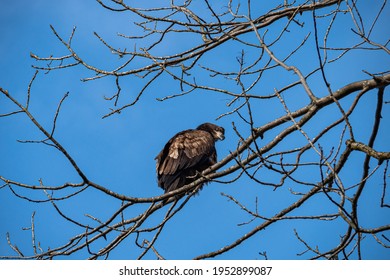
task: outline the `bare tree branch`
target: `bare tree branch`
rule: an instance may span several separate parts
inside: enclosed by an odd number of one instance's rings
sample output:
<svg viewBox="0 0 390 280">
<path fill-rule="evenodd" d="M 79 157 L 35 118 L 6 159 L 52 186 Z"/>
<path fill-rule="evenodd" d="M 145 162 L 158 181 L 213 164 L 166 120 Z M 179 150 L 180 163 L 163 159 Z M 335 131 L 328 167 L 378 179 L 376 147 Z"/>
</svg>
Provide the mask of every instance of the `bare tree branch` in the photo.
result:
<svg viewBox="0 0 390 280">
<path fill-rule="evenodd" d="M 232 194 L 220 193 L 228 203 L 233 203 L 242 220 L 231 226 L 240 227 L 234 238 L 221 236 L 224 245 L 204 252 L 200 249 L 194 259 L 213 258 L 232 251 L 250 239 L 261 238 L 263 230 L 272 230 L 273 225 L 295 222 L 290 234 L 303 249 L 296 256 L 312 259 L 365 259 L 365 244 L 369 239 L 382 249 L 389 249 L 389 222 L 382 219 L 378 224 L 367 223 L 363 215 L 368 206 L 362 202 L 372 193 L 371 186 L 380 192 L 375 198 L 377 210 L 384 217 L 389 207 L 387 201 L 388 168 L 390 153 L 381 145 L 388 122 L 385 112 L 386 90 L 390 83 L 390 70 L 381 65 L 359 69 L 361 75 L 335 77 L 334 67 L 348 68 L 348 55 L 379 55 L 384 62 L 388 57 L 390 39 L 378 29 L 388 9 L 386 0 L 381 0 L 373 17 L 367 17 L 358 0 L 284 1 L 263 7 L 253 1 L 242 3 L 227 0 L 224 6 L 210 1 L 174 1 L 154 7 L 144 3 L 135 8 L 131 1 L 96 0 L 100 7 L 118 15 L 127 16 L 134 25 L 134 34 L 117 34 L 121 41 L 115 41 L 94 31 L 92 36 L 114 62 L 86 60 L 87 54 L 73 42 L 79 40 L 76 26 L 66 36 L 52 25 L 50 30 L 63 49 L 63 54 L 42 56 L 31 53 L 35 71 L 22 98 L 12 89 L 0 87 L 0 96 L 7 106 L 1 107 L 0 117 L 3 122 L 11 122 L 17 117 L 34 126 L 39 135 L 18 140 L 20 145 L 44 145 L 69 164 L 72 174 L 71 179 L 48 184 L 43 174 L 37 174 L 37 183 L 0 171 L 0 192 L 38 207 L 49 206 L 60 220 L 74 229 L 73 235 L 45 249 L 41 247 L 41 235 L 36 235 L 45 227 L 38 219 L 39 211 L 31 213 L 31 225 L 22 229 L 31 231 L 31 251 L 11 243 L 11 233 L 7 233 L 5 241 L 11 252 L 0 259 L 52 259 L 84 254 L 90 259 L 106 259 L 119 247 L 128 245 L 137 259 L 152 258 L 164 259 L 171 253 L 163 250 L 162 241 L 165 231 L 174 224 L 173 219 L 186 208 L 198 189 L 205 183 L 245 187 L 249 184 L 255 194 L 252 198 L 238 191 Z M 117 191 L 108 183 L 99 183 L 95 174 L 80 163 L 62 138 L 60 122 L 66 115 L 71 99 L 67 90 L 62 90 L 51 115 L 43 116 L 33 110 L 40 97 L 34 95 L 34 85 L 41 77 L 38 72 L 69 71 L 80 68 L 84 70 L 81 82 L 93 82 L 100 79 L 112 79 L 112 92 L 103 97 L 109 105 L 103 115 L 106 121 L 116 121 L 112 116 L 138 106 L 146 95 L 152 95 L 157 101 L 169 102 L 201 91 L 206 103 L 210 94 L 218 94 L 227 106 L 214 114 L 218 120 L 232 123 L 228 150 L 218 162 L 203 172 L 196 181 L 172 192 L 154 196 L 139 196 Z M 326 247 L 307 234 L 297 221 L 337 224 L 337 232 L 327 233 L 337 237 L 337 241 Z M 90 209 L 77 212 L 69 211 L 69 202 L 86 194 L 98 194 L 111 203 L 103 216 Z M 272 212 L 263 210 L 262 199 L 277 202 Z M 268 249 L 255 248 L 256 253 L 267 259 L 273 255 Z M 160 93 L 152 90 L 169 79 L 171 86 Z M 358 122 L 363 118 L 373 121 L 369 130 Z M 334 40 L 343 36 L 347 25 L 350 41 Z M 366 100 L 375 100 L 376 108 L 367 107 Z M 320 207 L 314 210 L 305 206 L 319 202 Z M 379 164 L 370 167 L 373 157 Z M 289 199 L 279 199 L 283 194 Z M 366 110 L 361 117 L 362 107 Z"/>
</svg>

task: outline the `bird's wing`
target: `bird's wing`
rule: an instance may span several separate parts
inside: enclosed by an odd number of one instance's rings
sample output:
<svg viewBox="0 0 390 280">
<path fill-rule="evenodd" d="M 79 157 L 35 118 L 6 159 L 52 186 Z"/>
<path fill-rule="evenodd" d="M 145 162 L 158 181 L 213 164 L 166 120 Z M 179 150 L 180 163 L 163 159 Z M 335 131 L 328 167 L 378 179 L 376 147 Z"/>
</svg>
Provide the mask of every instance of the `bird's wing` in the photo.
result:
<svg viewBox="0 0 390 280">
<path fill-rule="evenodd" d="M 197 164 L 212 154 L 214 149 L 214 140 L 211 135 L 207 132 L 199 130 L 189 130 L 178 134 L 171 138 L 164 148 L 156 158 L 157 160 L 157 171 L 159 175 L 166 174 L 174 174 L 176 171 L 191 167 Z"/>
</svg>

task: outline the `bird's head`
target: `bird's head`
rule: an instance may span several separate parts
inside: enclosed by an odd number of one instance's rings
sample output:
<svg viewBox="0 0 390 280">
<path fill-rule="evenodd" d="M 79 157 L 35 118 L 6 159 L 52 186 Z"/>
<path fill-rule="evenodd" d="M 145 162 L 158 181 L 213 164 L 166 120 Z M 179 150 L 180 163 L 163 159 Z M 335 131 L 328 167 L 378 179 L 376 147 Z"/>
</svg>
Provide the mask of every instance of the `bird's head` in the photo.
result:
<svg viewBox="0 0 390 280">
<path fill-rule="evenodd" d="M 223 140 L 225 139 L 224 132 L 225 132 L 224 128 L 211 123 L 204 123 L 197 127 L 198 130 L 201 130 L 209 132 L 213 137 L 216 141 L 219 140 Z"/>
</svg>

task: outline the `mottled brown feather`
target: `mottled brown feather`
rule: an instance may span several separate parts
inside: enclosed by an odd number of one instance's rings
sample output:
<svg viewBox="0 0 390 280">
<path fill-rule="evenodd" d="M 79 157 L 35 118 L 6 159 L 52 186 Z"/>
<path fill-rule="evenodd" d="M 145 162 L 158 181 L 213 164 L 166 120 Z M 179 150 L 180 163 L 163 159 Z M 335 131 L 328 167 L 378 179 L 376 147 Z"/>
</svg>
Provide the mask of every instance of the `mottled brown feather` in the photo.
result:
<svg viewBox="0 0 390 280">
<path fill-rule="evenodd" d="M 170 139 L 156 158 L 156 169 L 159 186 L 163 188 L 167 192 L 179 188 L 188 183 L 194 180 L 196 175 L 216 162 L 217 158 L 215 147 L 215 142 L 216 140 L 210 132 L 203 130 L 186 130 L 177 134 Z M 211 126 L 217 128 L 223 132 L 223 128 L 210 124 Z"/>
</svg>

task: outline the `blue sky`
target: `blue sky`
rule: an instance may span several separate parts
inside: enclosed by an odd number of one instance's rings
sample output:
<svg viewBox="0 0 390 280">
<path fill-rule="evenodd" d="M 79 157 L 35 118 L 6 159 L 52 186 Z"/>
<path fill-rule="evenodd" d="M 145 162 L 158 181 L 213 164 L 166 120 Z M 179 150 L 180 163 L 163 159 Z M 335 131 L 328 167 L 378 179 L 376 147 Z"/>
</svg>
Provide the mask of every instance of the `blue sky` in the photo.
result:
<svg viewBox="0 0 390 280">
<path fill-rule="evenodd" d="M 114 79 L 101 79 L 90 82 L 80 82 L 81 78 L 89 77 L 94 74 L 79 67 L 49 73 L 39 72 L 33 86 L 31 97 L 31 112 L 44 127 L 50 128 L 58 103 L 65 93 L 69 92 L 57 122 L 56 137 L 68 151 L 91 180 L 116 192 L 135 197 L 149 197 L 162 194 L 156 183 L 154 158 L 168 139 L 178 131 L 194 127 L 204 122 L 214 122 L 226 128 L 226 140 L 217 144 L 219 158 L 223 158 L 236 148 L 238 139 L 232 128 L 231 122 L 241 123 L 235 115 L 215 120 L 218 116 L 233 109 L 226 106 L 231 99 L 223 94 L 198 91 L 183 97 L 161 102 L 155 99 L 180 92 L 176 81 L 166 76 L 149 88 L 136 105 L 108 118 L 101 119 L 114 106 L 103 98 L 113 95 L 116 90 Z M 72 44 L 88 62 L 111 69 L 120 62 L 107 51 L 93 34 L 94 30 L 118 46 L 127 41 L 117 37 L 116 33 L 139 35 L 132 23 L 134 19 L 124 14 L 117 15 L 104 9 L 94 1 L 38 1 L 10 1 L 3 5 L 0 14 L 0 86 L 8 91 L 21 102 L 25 102 L 27 87 L 35 71 L 30 65 L 37 63 L 30 57 L 30 52 L 43 57 L 66 55 L 66 51 L 53 34 L 49 26 L 53 25 L 60 34 L 67 39 L 73 27 L 78 27 Z M 236 225 L 252 219 L 236 205 L 219 193 L 223 192 L 232 195 L 254 209 L 257 196 L 261 215 L 273 215 L 296 200 L 289 190 L 304 191 L 292 182 L 276 191 L 269 187 L 260 186 L 244 177 L 229 185 L 214 183 L 210 184 L 167 224 L 155 247 L 166 259 L 188 259 L 220 248 L 232 242 L 253 228 L 256 222 L 241 226 Z M 79 182 L 77 175 L 63 156 L 54 149 L 45 145 L 19 144 L 16 140 L 39 140 L 43 137 L 24 115 L 18 115 L 0 119 L 0 176 L 36 185 L 41 178 L 46 185 L 60 185 L 66 182 Z M 0 190 L 0 255 L 13 254 L 7 244 L 5 233 L 10 232 L 11 240 L 23 251 L 31 253 L 31 231 L 21 229 L 30 226 L 31 214 L 35 211 L 36 235 L 43 248 L 60 246 L 81 230 L 63 222 L 50 204 L 31 203 L 14 197 L 6 187 Z M 284 221 L 273 225 L 233 250 L 219 257 L 223 259 L 262 259 L 258 252 L 266 251 L 270 259 L 299 259 L 308 257 L 296 255 L 306 249 L 294 236 L 294 228 L 306 240 L 324 250 L 336 245 L 346 226 L 339 220 L 333 222 L 303 221 Z M 369 78 L 361 70 L 377 73 L 388 70 L 390 59 L 384 52 L 368 52 L 354 51 L 344 57 L 341 63 L 330 64 L 327 69 L 333 91 L 353 81 Z M 83 193 L 62 205 L 64 212 L 76 219 L 92 223 L 84 214 L 90 214 L 104 220 L 118 207 L 118 202 L 95 191 Z M 362 221 L 373 226 L 389 223 L 389 211 L 378 207 L 383 182 L 380 170 L 371 180 L 361 203 Z M 222 54 L 218 49 L 207 55 L 200 63 L 215 65 L 219 69 L 238 69 L 236 58 L 241 52 L 240 46 L 235 42 L 226 44 Z M 376 99 L 368 94 L 351 119 L 354 124 L 360 124 L 355 136 L 361 141 L 366 141 L 369 134 Z M 272 101 L 253 103 L 256 125 L 261 125 L 285 113 L 280 103 Z M 350 32 L 350 18 L 346 16 L 337 20 L 338 28 L 329 39 L 329 46 L 351 46 L 359 39 Z M 264 95 L 295 80 L 294 74 L 270 72 L 256 90 Z M 124 93 L 119 101 L 123 105 L 132 100 L 144 83 L 143 79 L 129 78 L 121 79 L 121 86 Z M 364 240 L 364 257 L 371 259 L 389 259 L 390 253 L 375 242 L 371 236 Z M 313 45 L 313 34 L 300 54 L 291 58 L 290 63 L 299 65 L 304 71 L 309 71 L 313 58 L 310 51 Z M 336 209 L 327 209 L 322 197 L 310 201 L 293 215 L 333 213 Z M 135 259 L 140 253 L 134 249 L 134 240 L 130 238 L 110 254 L 110 259 Z M 390 10 L 388 6 L 373 33 L 373 39 L 383 43 L 389 38 Z M 312 136 L 331 118 L 339 118 L 337 109 L 329 108 L 318 114 L 313 125 L 305 128 Z M 205 71 L 199 71 L 196 76 L 203 83 L 237 91 L 237 85 L 221 78 L 210 79 Z M 178 52 L 192 43 L 185 39 L 169 40 L 158 48 L 155 52 Z M 376 146 L 377 150 L 388 151 L 390 140 L 387 123 L 382 125 Z M 354 173 L 360 165 L 352 165 L 341 174 L 347 184 L 352 185 L 360 180 L 360 172 Z M 364 18 L 371 22 L 380 6 L 380 1 L 374 1 L 362 8 Z M 289 95 L 285 97 L 292 109 L 305 105 L 308 100 Z M 289 34 L 292 45 L 298 46 L 310 27 L 306 27 L 299 33 Z M 278 149 L 305 143 L 303 136 L 296 134 Z M 12 111 L 15 107 L 1 95 L 0 100 L 0 114 Z M 309 80 L 315 92 L 325 92 L 318 76 Z M 20 190 L 21 194 L 37 199 L 45 199 L 45 194 Z M 328 148 L 338 143 L 333 138 L 338 134 L 330 134 L 324 144 Z M 289 49 L 276 44 L 274 51 L 281 55 L 287 55 Z M 389 105 L 383 108 L 383 123 L 389 119 Z M 126 211 L 127 217 L 131 217 L 143 207 Z M 150 220 L 150 226 L 160 220 L 161 212 Z M 248 59 L 256 57 L 256 50 L 247 50 Z M 72 257 L 83 259 L 88 256 L 84 251 Z M 242 132 L 247 138 L 249 130 L 242 125 Z M 271 140 L 274 135 L 265 135 L 264 143 Z M 352 98 L 341 101 L 347 108 Z M 266 180 L 273 181 L 278 179 L 265 174 Z M 320 32 L 325 32 L 327 25 L 320 25 Z M 355 154 L 356 162 L 362 159 L 362 155 Z M 145 258 L 155 259 L 151 251 Z M 269 40 L 277 35 L 270 33 Z"/>
</svg>

